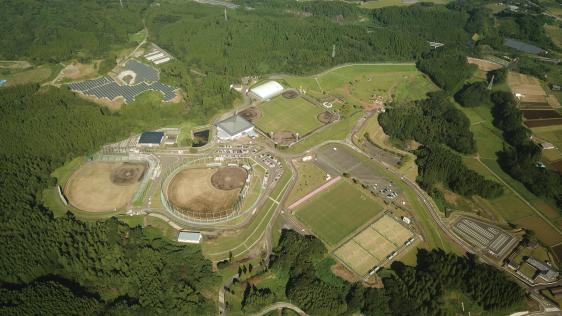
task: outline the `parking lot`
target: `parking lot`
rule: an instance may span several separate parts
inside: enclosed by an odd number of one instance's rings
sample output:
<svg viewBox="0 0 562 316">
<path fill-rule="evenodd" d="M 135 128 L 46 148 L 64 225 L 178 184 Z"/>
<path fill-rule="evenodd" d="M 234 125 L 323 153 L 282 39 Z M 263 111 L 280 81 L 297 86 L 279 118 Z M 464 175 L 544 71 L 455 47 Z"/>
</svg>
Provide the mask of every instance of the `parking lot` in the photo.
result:
<svg viewBox="0 0 562 316">
<path fill-rule="evenodd" d="M 387 201 L 392 201 L 402 205 L 405 202 L 400 194 L 400 190 L 390 181 L 376 172 L 372 167 L 354 155 L 349 147 L 341 144 L 334 143 L 323 146 L 316 151 L 316 163 L 325 171 L 332 176 L 342 175 L 346 174 L 356 179 L 363 184 L 368 186 L 369 190 L 375 193 L 379 196 Z"/>
<path fill-rule="evenodd" d="M 498 227 L 465 217 L 461 217 L 453 225 L 453 231 L 460 237 L 469 243 L 487 253 L 496 257 L 502 257 L 518 242 L 511 234 L 509 234 Z"/>
</svg>

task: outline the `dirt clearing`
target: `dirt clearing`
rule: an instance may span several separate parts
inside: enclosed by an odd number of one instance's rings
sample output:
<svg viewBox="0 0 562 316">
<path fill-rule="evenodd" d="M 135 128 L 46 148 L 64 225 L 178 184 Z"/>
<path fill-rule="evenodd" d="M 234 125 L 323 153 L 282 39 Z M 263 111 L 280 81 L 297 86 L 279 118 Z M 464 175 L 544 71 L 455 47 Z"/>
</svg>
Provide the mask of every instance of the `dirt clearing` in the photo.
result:
<svg viewBox="0 0 562 316">
<path fill-rule="evenodd" d="M 244 110 L 239 113 L 242 117 L 248 121 L 253 124 L 258 120 L 261 115 L 261 114 L 258 108 L 256 107 L 250 107 Z"/>
<path fill-rule="evenodd" d="M 477 66 L 478 68 L 479 69 L 486 72 L 495 70 L 500 69 L 504 66 L 497 63 L 482 59 L 467 57 L 467 60 L 469 64 L 473 64 Z"/>
<path fill-rule="evenodd" d="M 116 210 L 126 206 L 136 192 L 147 169 L 147 164 L 140 162 L 109 162 L 95 161 L 87 164 L 76 171 L 67 182 L 64 189 L 65 194 L 71 205 L 83 211 L 98 212 L 104 212 Z"/>
<path fill-rule="evenodd" d="M 336 114 L 334 114 L 328 111 L 324 111 L 326 112 L 319 113 L 317 117 L 320 122 L 326 124 L 330 123 L 336 120 L 337 117 Z"/>
</svg>

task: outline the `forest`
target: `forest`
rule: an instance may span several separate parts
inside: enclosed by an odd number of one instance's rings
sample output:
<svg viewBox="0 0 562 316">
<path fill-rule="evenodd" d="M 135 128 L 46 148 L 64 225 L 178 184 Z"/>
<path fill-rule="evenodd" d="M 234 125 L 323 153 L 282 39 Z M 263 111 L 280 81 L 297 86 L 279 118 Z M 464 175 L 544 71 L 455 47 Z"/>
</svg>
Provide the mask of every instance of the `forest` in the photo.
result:
<svg viewBox="0 0 562 316">
<path fill-rule="evenodd" d="M 526 188 L 535 194 L 555 202 L 560 210 L 562 208 L 562 174 L 553 170 L 543 167 L 539 164 L 541 156 L 541 148 L 529 139 L 530 131 L 525 128 L 522 123 L 522 113 L 517 107 L 517 103 L 512 94 L 507 92 L 495 92 L 492 96 L 492 100 L 494 104 L 492 111 L 494 125 L 503 131 L 503 136 L 505 140 L 510 146 L 506 146 L 498 155 L 498 161 L 503 169 L 514 178 L 524 184 Z"/>
<path fill-rule="evenodd" d="M 0 4 L 0 28 L 2 32 L 0 39 L 0 59 L 20 60 L 27 59 L 33 62 L 42 63 L 48 62 L 55 63 L 78 57 L 82 59 L 103 58 L 116 46 L 123 46 L 129 42 L 128 37 L 130 33 L 135 33 L 143 28 L 142 19 L 142 12 L 147 6 L 150 1 L 127 1 L 126 7 L 121 7 L 118 1 L 107 1 L 73 0 L 71 4 L 64 0 L 3 0 Z"/>
<path fill-rule="evenodd" d="M 397 105 L 389 109 L 379 116 L 379 122 L 387 135 L 403 140 L 413 139 L 423 144 L 428 144 L 433 142 L 442 143 L 462 153 L 469 154 L 475 151 L 475 142 L 470 127 L 470 123 L 467 117 L 448 100 L 446 92 L 430 93 L 428 99 L 417 101 L 413 104 Z"/>
<path fill-rule="evenodd" d="M 481 175 L 465 166 L 460 157 L 449 149 L 442 145 L 433 143 L 434 144 L 425 145 L 413 152 L 417 157 L 416 161 L 419 171 L 418 181 L 426 191 L 431 192 L 436 184 L 444 183 L 453 191 L 461 195 L 466 196 L 478 195 L 487 198 L 494 198 L 500 196 L 503 191 L 502 186 L 495 181 L 487 180 Z"/>
<path fill-rule="evenodd" d="M 372 11 L 362 10 L 338 3 L 329 4 L 321 1 L 300 3 L 292 2 L 281 3 L 273 1 L 272 5 L 287 8 L 274 10 L 257 4 L 254 10 L 230 10 L 226 21 L 221 8 L 185 3 L 169 3 L 149 10 L 148 24 L 152 39 L 171 52 L 180 60 L 206 74 L 211 72 L 236 80 L 241 76 L 277 73 L 290 73 L 295 74 L 312 73 L 338 64 L 356 62 L 408 61 L 419 58 L 425 52 L 430 51 L 426 40 L 434 40 L 435 34 L 443 34 L 443 41 L 463 41 L 469 37 L 463 29 L 467 16 L 440 6 L 428 6 L 418 5 L 407 8 L 386 8 Z M 368 17 L 360 22 L 346 23 L 345 18 L 363 14 Z M 332 18 L 341 14 L 345 22 L 339 23 Z M 333 45 L 336 45 L 335 56 L 331 57 Z M 302 11 L 307 14 L 295 14 L 294 10 Z"/>
<path fill-rule="evenodd" d="M 524 298 L 524 291 L 501 272 L 488 265 L 478 263 L 473 256 L 461 257 L 438 250 L 419 250 L 417 255 L 418 265 L 414 267 L 407 266 L 399 262 L 394 262 L 390 269 L 383 272 L 384 289 L 366 288 L 358 283 L 351 284 L 331 274 L 328 278 L 322 271 L 327 251 L 319 240 L 311 236 L 302 236 L 291 230 L 283 230 L 269 269 L 279 276 L 288 276 L 284 289 L 286 297 L 295 304 L 311 315 L 348 315 L 360 312 L 366 315 L 442 315 L 442 297 L 447 291 L 458 290 L 465 294 L 487 311 L 502 310 L 521 303 Z M 257 310 L 272 301 L 279 294 L 266 287 L 247 283 L 244 295 L 245 310 Z"/>
<path fill-rule="evenodd" d="M 211 263 L 203 257 L 199 247 L 178 246 L 164 240 L 154 229 L 131 228 L 115 219 L 95 222 L 82 222 L 70 214 L 57 218 L 42 205 L 41 192 L 56 181 L 49 175 L 53 170 L 76 156 L 92 153 L 103 144 L 128 136 L 132 132 L 181 118 L 181 112 L 164 110 L 156 106 L 141 106 L 137 109 L 127 109 L 118 115 L 107 115 L 96 105 L 79 98 L 67 91 L 53 88 L 40 89 L 35 84 L 0 89 L 0 108 L 2 132 L 0 136 L 0 145 L 3 149 L 0 153 L 0 207 L 1 211 L 0 262 L 0 314 L 16 315 L 21 314 L 75 314 L 76 309 L 88 314 L 114 314 L 133 313 L 140 310 L 150 314 L 178 313 L 191 314 L 205 314 L 215 311 L 214 303 L 201 293 L 204 289 L 216 286 L 219 280 L 211 271 Z M 29 302 L 29 297 L 36 297 L 36 301 Z"/>
</svg>

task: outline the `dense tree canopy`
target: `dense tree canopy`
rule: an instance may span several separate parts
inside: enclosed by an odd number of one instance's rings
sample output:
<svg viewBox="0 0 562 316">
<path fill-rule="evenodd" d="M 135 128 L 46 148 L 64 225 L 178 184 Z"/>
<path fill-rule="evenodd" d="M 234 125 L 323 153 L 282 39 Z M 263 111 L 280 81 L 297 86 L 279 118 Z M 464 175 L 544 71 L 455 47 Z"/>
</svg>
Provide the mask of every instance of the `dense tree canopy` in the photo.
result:
<svg viewBox="0 0 562 316">
<path fill-rule="evenodd" d="M 141 308 L 149 313 L 181 312 L 185 314 L 203 314 L 214 310 L 213 304 L 200 293 L 202 289 L 216 284 L 216 278 L 212 275 L 210 262 L 204 259 L 199 248 L 173 245 L 139 227 L 132 229 L 113 218 L 104 222 L 82 222 L 69 215 L 56 218 L 42 204 L 41 191 L 55 182 L 49 174 L 66 161 L 79 155 L 91 153 L 101 145 L 127 135 L 135 128 L 150 127 L 142 119 L 143 104 L 132 113 L 127 109 L 120 115 L 104 115 L 98 106 L 76 97 L 66 90 L 53 89 L 39 90 L 36 85 L 0 89 L 0 108 L 1 120 L 0 146 L 5 149 L 0 153 L 0 186 L 0 228 L 3 233 L 0 237 L 0 279 L 6 310 L 13 314 L 28 314 L 41 307 L 60 315 L 70 313 L 82 304 L 85 312 L 103 309 L 108 313 L 120 308 Z M 176 112 L 160 114 L 161 108 L 146 109 L 153 124 L 162 124 L 167 116 L 177 116 Z M 38 298 L 34 305 L 20 298 L 28 296 Z M 48 282 L 35 282 L 39 278 L 55 279 Z M 70 304 L 55 303 L 59 299 Z M 79 284 L 69 288 L 69 282 Z"/>
<path fill-rule="evenodd" d="M 491 106 L 490 94 L 492 93 L 487 89 L 488 83 L 481 81 L 477 82 L 465 85 L 455 96 L 456 101 L 460 103 L 463 106 L 468 107 L 487 106 Z"/>
<path fill-rule="evenodd" d="M 541 156 L 541 150 L 539 146 L 531 141 L 529 137 L 530 133 L 522 124 L 522 115 L 512 94 L 507 92 L 497 92 L 492 95 L 494 105 L 492 112 L 494 119 L 494 125 L 503 131 L 504 138 L 512 147 L 505 148 L 499 155 L 499 162 L 503 169 L 513 177 L 521 182 L 532 192 L 539 196 L 555 201 L 559 208 L 562 209 L 562 174 L 553 170 L 541 167 L 539 163 Z"/>
<path fill-rule="evenodd" d="M 389 109 L 384 113 L 379 116 L 379 122 L 387 135 L 403 140 L 413 139 L 423 144 L 428 144 L 434 142 L 443 143 L 452 148 L 462 153 L 473 153 L 475 150 L 475 143 L 468 118 L 450 102 L 445 94 L 440 92 L 430 94 L 429 99 L 418 101 L 413 105 L 397 106 Z"/>
<path fill-rule="evenodd" d="M 293 303 L 302 308 L 311 315 L 347 315 L 360 312 L 366 315 L 443 315 L 443 310 L 441 305 L 443 294 L 452 290 L 457 290 L 467 295 L 485 310 L 494 310 L 506 308 L 521 302 L 524 296 L 523 290 L 501 272 L 490 266 L 476 262 L 474 257 L 461 257 L 439 251 L 418 250 L 416 267 L 406 266 L 399 262 L 393 263 L 391 273 L 386 273 L 383 279 L 384 289 L 364 288 L 360 283 L 350 284 L 340 279 L 336 282 L 327 282 L 318 276 L 321 262 L 326 254 L 326 250 L 320 241 L 313 237 L 300 235 L 293 231 L 283 230 L 278 246 L 274 250 L 275 255 L 271 268 L 282 275 L 289 273 L 289 278 L 285 288 L 287 297 Z M 255 291 L 268 292 L 263 289 L 256 289 Z"/>
<path fill-rule="evenodd" d="M 40 62 L 59 62 L 67 59 L 79 57 L 85 58 L 102 57 L 116 45 L 124 45 L 128 43 L 128 35 L 139 31 L 143 28 L 141 12 L 147 5 L 148 1 L 126 1 L 126 7 L 120 7 L 119 1 L 83 0 L 74 0 L 70 3 L 64 0 L 5 0 L 0 3 L 0 28 L 2 32 L 0 39 L 0 58 L 5 59 L 23 59 L 27 58 Z"/>
<path fill-rule="evenodd" d="M 417 65 L 421 71 L 429 75 L 433 82 L 443 89 L 451 94 L 457 92 L 467 79 L 473 74 L 476 69 L 476 65 L 468 64 L 466 58 L 466 54 L 463 53 L 456 48 L 442 47 L 424 55 Z"/>
</svg>

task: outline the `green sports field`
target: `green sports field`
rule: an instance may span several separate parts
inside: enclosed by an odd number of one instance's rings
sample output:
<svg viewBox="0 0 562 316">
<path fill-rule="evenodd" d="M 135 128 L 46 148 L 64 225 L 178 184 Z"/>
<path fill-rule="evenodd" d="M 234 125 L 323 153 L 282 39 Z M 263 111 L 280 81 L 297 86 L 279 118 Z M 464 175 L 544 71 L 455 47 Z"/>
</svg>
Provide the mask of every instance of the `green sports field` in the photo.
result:
<svg viewBox="0 0 562 316">
<path fill-rule="evenodd" d="M 370 194 L 360 188 L 358 184 L 354 184 L 347 179 L 344 178 L 324 191 L 319 193 L 312 198 L 297 209 L 295 213 L 297 219 L 309 227 L 314 234 L 329 246 L 335 246 L 345 238 L 360 227 L 369 222 L 372 218 L 383 210 L 383 205 L 379 204 Z"/>
<path fill-rule="evenodd" d="M 266 132 L 273 132 L 290 131 L 298 133 L 302 136 L 318 127 L 323 125 L 317 118 L 318 114 L 325 112 L 319 107 L 314 105 L 300 97 L 293 99 L 287 99 L 282 96 L 279 96 L 270 101 L 259 105 L 261 115 L 256 124 L 260 129 Z"/>
</svg>

